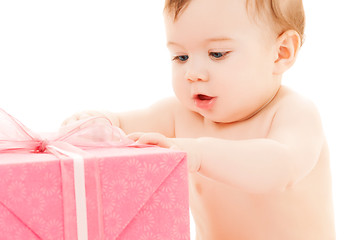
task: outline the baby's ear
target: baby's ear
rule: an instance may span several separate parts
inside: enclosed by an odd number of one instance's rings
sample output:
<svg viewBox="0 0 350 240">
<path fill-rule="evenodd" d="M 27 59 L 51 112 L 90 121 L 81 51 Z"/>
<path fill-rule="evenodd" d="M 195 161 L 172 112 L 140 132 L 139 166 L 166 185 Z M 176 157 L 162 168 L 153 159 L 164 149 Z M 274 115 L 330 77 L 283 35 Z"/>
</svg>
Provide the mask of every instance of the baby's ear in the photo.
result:
<svg viewBox="0 0 350 240">
<path fill-rule="evenodd" d="M 296 59 L 296 57 L 301 45 L 301 41 L 300 36 L 295 30 L 288 30 L 279 35 L 279 36 L 276 41 L 276 56 L 274 64 L 274 75 L 278 75 L 282 74 L 293 65 Z"/>
</svg>

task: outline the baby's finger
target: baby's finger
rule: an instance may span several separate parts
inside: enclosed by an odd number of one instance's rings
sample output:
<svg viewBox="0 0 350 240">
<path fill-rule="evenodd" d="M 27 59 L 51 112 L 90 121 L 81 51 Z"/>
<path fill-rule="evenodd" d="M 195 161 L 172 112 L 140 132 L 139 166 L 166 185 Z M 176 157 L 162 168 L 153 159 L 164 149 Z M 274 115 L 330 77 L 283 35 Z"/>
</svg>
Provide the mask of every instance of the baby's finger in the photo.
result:
<svg viewBox="0 0 350 240">
<path fill-rule="evenodd" d="M 135 141 L 139 140 L 140 137 L 146 133 L 140 132 L 133 132 L 135 133 L 128 134 L 127 137 L 132 140 Z"/>
<path fill-rule="evenodd" d="M 74 123 L 80 120 L 88 118 L 92 116 L 94 116 L 88 112 L 79 112 L 75 114 L 63 121 L 62 126 L 66 126 Z"/>
<path fill-rule="evenodd" d="M 171 144 L 165 136 L 161 134 L 157 133 L 147 133 L 142 135 L 141 135 L 137 141 L 137 143 L 142 144 L 146 144 L 157 145 L 160 147 L 166 148 L 170 148 L 171 146 Z"/>
<path fill-rule="evenodd" d="M 71 116 L 73 117 L 68 118 L 63 121 L 61 125 L 62 127 L 65 126 L 66 126 L 78 120 L 76 118 L 75 116 Z"/>
</svg>

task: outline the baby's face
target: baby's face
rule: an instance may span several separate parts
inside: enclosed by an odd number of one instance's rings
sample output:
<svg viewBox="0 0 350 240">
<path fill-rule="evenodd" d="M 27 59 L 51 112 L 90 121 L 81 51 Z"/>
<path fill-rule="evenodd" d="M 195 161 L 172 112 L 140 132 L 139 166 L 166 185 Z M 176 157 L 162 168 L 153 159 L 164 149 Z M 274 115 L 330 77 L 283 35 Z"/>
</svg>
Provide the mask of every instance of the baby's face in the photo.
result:
<svg viewBox="0 0 350 240">
<path fill-rule="evenodd" d="M 173 87 L 176 95 L 181 102 L 190 109 L 215 122 L 232 122 L 240 120 L 252 114 L 272 97 L 280 85 L 279 78 L 273 75 L 274 62 L 277 56 L 274 48 L 277 37 L 268 27 L 253 21 L 247 13 L 244 0 L 192 0 L 189 5 L 182 13 L 175 22 L 170 16 L 165 15 L 165 22 L 168 45 L 173 61 Z"/>
</svg>

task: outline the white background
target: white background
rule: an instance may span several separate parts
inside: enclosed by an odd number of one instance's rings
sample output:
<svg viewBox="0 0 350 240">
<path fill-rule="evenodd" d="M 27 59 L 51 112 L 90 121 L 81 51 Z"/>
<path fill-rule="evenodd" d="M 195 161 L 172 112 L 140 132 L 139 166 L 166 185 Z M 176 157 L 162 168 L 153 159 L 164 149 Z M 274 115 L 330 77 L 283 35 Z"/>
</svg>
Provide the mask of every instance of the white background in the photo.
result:
<svg viewBox="0 0 350 240">
<path fill-rule="evenodd" d="M 88 109 L 123 111 L 145 107 L 164 97 L 172 95 L 171 83 L 170 60 L 166 47 L 162 14 L 163 0 L 142 1 L 66 0 L 55 1 L 51 0 L 10 0 L 0 0 L 0 107 L 20 120 L 31 129 L 41 132 L 56 131 L 63 120 L 77 111 Z M 349 109 L 350 97 L 349 72 L 350 40 L 348 27 L 346 23 L 350 23 L 349 8 L 345 0 L 320 1 L 304 1 L 307 19 L 306 40 L 295 66 L 285 74 L 284 84 L 307 96 L 315 102 L 322 116 L 324 127 L 330 146 L 337 236 L 338 240 L 350 239 L 350 156 L 349 152 L 350 118 Z M 191 225 L 191 234 L 193 239 L 195 229 Z"/>
</svg>

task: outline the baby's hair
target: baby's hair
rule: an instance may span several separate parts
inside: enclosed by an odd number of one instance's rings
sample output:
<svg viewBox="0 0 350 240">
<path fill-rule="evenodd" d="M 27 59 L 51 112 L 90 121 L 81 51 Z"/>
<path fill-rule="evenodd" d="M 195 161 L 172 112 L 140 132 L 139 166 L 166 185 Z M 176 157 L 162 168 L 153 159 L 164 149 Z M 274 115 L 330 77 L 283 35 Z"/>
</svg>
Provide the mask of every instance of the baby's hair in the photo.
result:
<svg viewBox="0 0 350 240">
<path fill-rule="evenodd" d="M 304 39 L 305 17 L 304 10 L 302 0 L 246 0 L 246 6 L 247 10 L 255 10 L 257 14 L 252 15 L 262 17 L 269 19 L 275 25 L 274 27 L 277 33 L 280 34 L 287 30 L 291 29 L 296 31 L 300 36 L 302 43 Z M 191 0 L 166 0 L 165 3 L 164 11 L 172 16 L 175 21 L 181 13 L 189 4 Z"/>
</svg>

